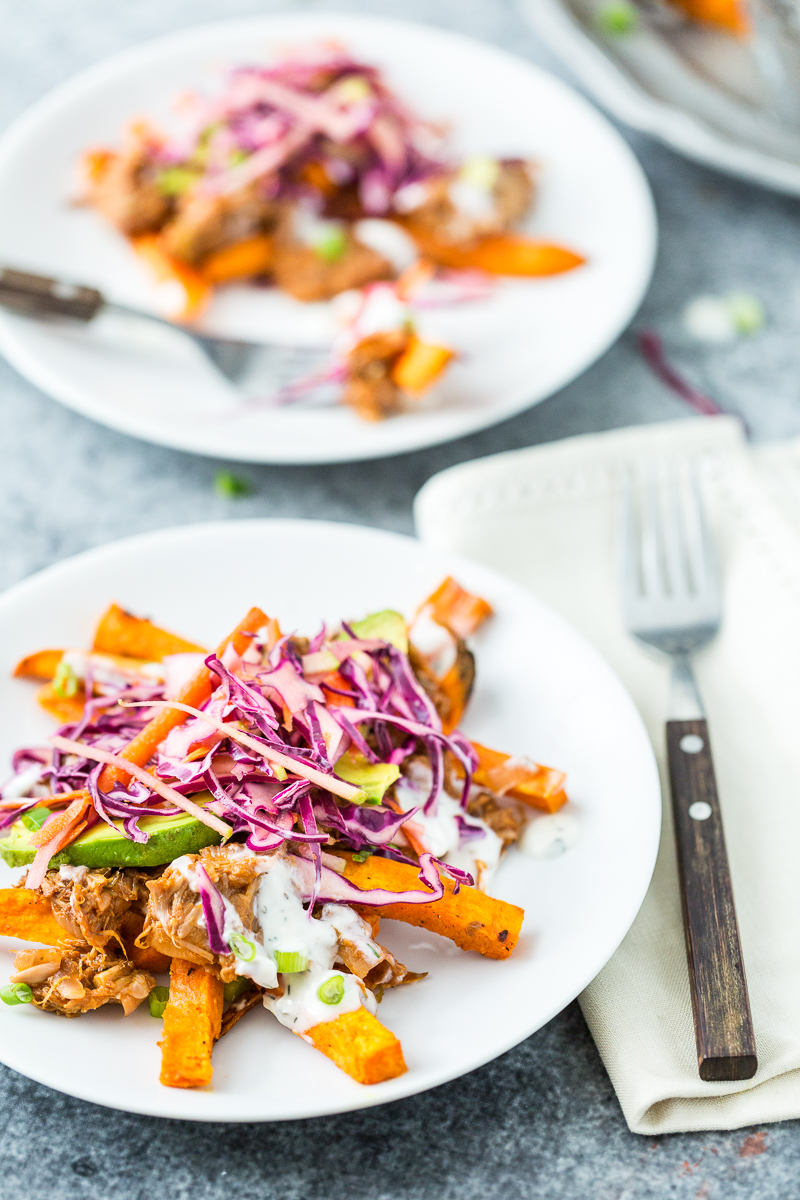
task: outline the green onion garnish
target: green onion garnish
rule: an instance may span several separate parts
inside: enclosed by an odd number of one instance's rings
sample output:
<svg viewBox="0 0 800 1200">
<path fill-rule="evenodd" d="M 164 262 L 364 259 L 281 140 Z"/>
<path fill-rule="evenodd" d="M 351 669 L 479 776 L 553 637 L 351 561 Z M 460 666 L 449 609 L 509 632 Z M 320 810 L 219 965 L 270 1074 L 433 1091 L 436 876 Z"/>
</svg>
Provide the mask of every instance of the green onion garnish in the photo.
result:
<svg viewBox="0 0 800 1200">
<path fill-rule="evenodd" d="M 322 1002 L 328 1005 L 336 1005 L 340 1003 L 344 997 L 345 989 L 344 979 L 343 975 L 338 974 L 331 977 L 318 987 L 317 996 Z"/>
<path fill-rule="evenodd" d="M 595 17 L 598 28 L 607 36 L 616 37 L 629 35 L 636 30 L 639 20 L 638 12 L 633 5 L 626 0 L 610 0 L 598 8 Z"/>
<path fill-rule="evenodd" d="M 187 191 L 200 177 L 198 172 L 179 166 L 167 167 L 159 172 L 156 181 L 157 188 L 163 196 L 178 196 Z"/>
<path fill-rule="evenodd" d="M 229 982 L 224 984 L 223 993 L 223 1006 L 227 1007 L 231 1004 L 243 993 L 252 987 L 252 980 L 247 977 L 240 976 Z"/>
<path fill-rule="evenodd" d="M 341 259 L 347 248 L 347 236 L 344 229 L 334 224 L 326 227 L 312 243 L 315 253 L 327 263 L 333 263 Z"/>
<path fill-rule="evenodd" d="M 233 954 L 242 961 L 247 962 L 253 961 L 256 955 L 256 944 L 252 941 L 240 934 L 235 933 L 230 936 L 229 941 Z"/>
<path fill-rule="evenodd" d="M 71 666 L 62 659 L 57 666 L 52 685 L 55 692 L 59 695 L 65 698 L 70 698 L 75 696 L 78 690 L 78 678 Z"/>
<path fill-rule="evenodd" d="M 155 1018 L 162 1018 L 169 999 L 169 988 L 165 986 L 156 986 L 149 992 L 149 1008 L 151 1016 Z"/>
<path fill-rule="evenodd" d="M 282 974 L 291 974 L 303 972 L 308 968 L 309 960 L 302 955 L 296 952 L 287 952 L 275 951 L 274 958 L 278 972 Z"/>
<path fill-rule="evenodd" d="M 33 994 L 30 986 L 24 983 L 6 984 L 0 988 L 0 998 L 5 1004 L 13 1006 L 20 1004 L 27 1004 L 31 1002 L 33 998 Z"/>
<path fill-rule="evenodd" d="M 763 306 L 759 299 L 751 294 L 741 291 L 732 291 L 724 299 L 726 308 L 738 333 L 748 335 L 758 332 L 764 326 L 766 318 Z"/>
<path fill-rule="evenodd" d="M 51 810 L 45 807 L 41 807 L 37 806 L 26 813 L 21 817 L 21 821 L 25 828 L 31 831 L 38 831 L 43 825 L 47 819 L 51 814 Z"/>
<path fill-rule="evenodd" d="M 214 489 L 219 496 L 228 499 L 242 497 L 252 493 L 252 484 L 246 479 L 239 477 L 228 471 L 223 470 L 217 473 L 214 480 Z"/>
<path fill-rule="evenodd" d="M 352 854 L 352 860 L 361 863 L 367 860 L 374 852 L 372 849 L 366 848 L 362 848 L 362 849 Z"/>
</svg>

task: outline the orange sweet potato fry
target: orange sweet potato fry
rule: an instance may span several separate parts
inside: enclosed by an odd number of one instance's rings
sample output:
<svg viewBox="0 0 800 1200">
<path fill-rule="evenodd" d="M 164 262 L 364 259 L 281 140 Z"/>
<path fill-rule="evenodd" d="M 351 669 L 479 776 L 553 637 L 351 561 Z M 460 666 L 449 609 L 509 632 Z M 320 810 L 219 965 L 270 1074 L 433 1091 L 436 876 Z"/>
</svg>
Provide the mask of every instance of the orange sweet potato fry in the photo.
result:
<svg viewBox="0 0 800 1200">
<path fill-rule="evenodd" d="M 413 336 L 395 363 L 391 373 L 394 383 L 411 396 L 420 396 L 434 383 L 454 356 L 454 352 L 447 347 L 425 342 Z"/>
<path fill-rule="evenodd" d="M 96 631 L 92 649 L 97 652 L 150 662 L 160 661 L 167 655 L 190 652 L 203 652 L 204 648 L 158 627 L 146 619 L 135 617 L 116 604 L 112 604 L 101 619 Z"/>
<path fill-rule="evenodd" d="M 0 889 L 0 934 L 26 941 L 37 942 L 47 946 L 65 946 L 74 941 L 57 921 L 53 915 L 50 901 L 39 893 L 23 888 Z"/>
<path fill-rule="evenodd" d="M 145 766 L 171 729 L 185 722 L 186 714 L 177 709 L 162 709 L 121 752 L 121 756 L 140 766 Z M 217 653 L 221 656 L 229 642 L 241 655 L 250 643 L 249 633 L 255 632 L 268 622 L 265 615 L 259 608 L 252 608 L 232 633 L 218 647 Z M 207 699 L 212 693 L 212 673 L 204 664 L 183 687 L 176 698 L 180 702 L 196 707 Z M 107 791 L 116 782 L 127 784 L 129 776 L 116 767 L 107 766 L 101 774 L 99 783 L 102 790 Z"/>
<path fill-rule="evenodd" d="M 564 773 L 520 757 L 516 757 L 493 750 L 473 741 L 472 745 L 478 756 L 478 764 L 473 777 L 475 783 L 488 788 L 498 794 L 505 795 L 541 810 L 552 813 L 557 811 L 568 799 L 563 786 L 566 778 Z"/>
<path fill-rule="evenodd" d="M 209 284 L 218 284 L 237 279 L 266 274 L 271 270 L 273 261 L 273 241 L 271 237 L 263 235 L 244 240 L 216 251 L 206 258 L 201 269 L 202 276 Z"/>
<path fill-rule="evenodd" d="M 428 232 L 408 221 L 407 229 L 425 255 L 437 264 L 454 269 L 479 269 L 491 274 L 531 277 L 560 274 L 584 264 L 586 259 L 564 247 L 515 234 L 507 234 L 491 236 L 460 244 L 440 242 Z"/>
<path fill-rule="evenodd" d="M 211 1057 L 214 1041 L 219 1037 L 222 1019 L 223 983 L 204 968 L 181 959 L 173 959 L 171 965 L 169 1001 L 164 1012 L 163 1022 L 161 1081 L 165 1086 L 188 1088 L 205 1086 L 211 1081 L 212 1073 Z"/>
<path fill-rule="evenodd" d="M 14 677 L 45 680 L 52 680 L 64 652 L 62 649 L 46 649 L 34 653 L 22 659 L 16 666 L 14 670 Z"/>
<path fill-rule="evenodd" d="M 52 683 L 47 683 L 37 693 L 37 700 L 41 707 L 52 716 L 61 724 L 74 723 L 78 722 L 82 717 L 85 700 L 85 693 L 82 687 L 79 687 L 74 696 L 63 696 L 56 691 Z"/>
<path fill-rule="evenodd" d="M 183 302 L 181 311 L 177 315 L 177 319 L 190 320 L 199 315 L 211 296 L 212 288 L 202 274 L 187 264 L 172 256 L 165 250 L 159 236 L 155 234 L 144 234 L 130 239 L 132 245 L 137 254 L 145 261 L 159 281 L 178 284 L 182 291 Z"/>
<path fill-rule="evenodd" d="M 345 1013 L 333 1020 L 313 1027 L 302 1036 L 359 1083 L 371 1085 L 397 1077 L 407 1071 L 400 1042 L 393 1033 L 384 1027 L 376 1017 L 362 1007 L 355 1011 Z"/>
<path fill-rule="evenodd" d="M 455 636 L 463 639 L 475 632 L 486 619 L 493 615 L 493 609 L 487 601 L 466 591 L 449 575 L 423 604 L 421 610 L 430 606 L 432 619 L 452 632 Z"/>
<path fill-rule="evenodd" d="M 751 25 L 744 5 L 737 0 L 674 0 L 677 6 L 682 9 L 690 19 L 717 26 L 740 37 L 746 36 L 751 30 Z"/>
<path fill-rule="evenodd" d="M 509 957 L 517 942 L 525 912 L 519 907 L 488 896 L 474 888 L 462 886 L 456 896 L 451 880 L 444 879 L 445 894 L 441 900 L 423 904 L 398 903 L 376 908 L 377 913 L 383 918 L 399 920 L 412 925 L 428 929 L 452 940 L 462 949 L 476 951 L 487 957 L 500 960 Z M 427 890 L 414 867 L 373 855 L 361 864 L 347 857 L 345 877 L 362 889 L 383 888 L 394 890 Z"/>
</svg>

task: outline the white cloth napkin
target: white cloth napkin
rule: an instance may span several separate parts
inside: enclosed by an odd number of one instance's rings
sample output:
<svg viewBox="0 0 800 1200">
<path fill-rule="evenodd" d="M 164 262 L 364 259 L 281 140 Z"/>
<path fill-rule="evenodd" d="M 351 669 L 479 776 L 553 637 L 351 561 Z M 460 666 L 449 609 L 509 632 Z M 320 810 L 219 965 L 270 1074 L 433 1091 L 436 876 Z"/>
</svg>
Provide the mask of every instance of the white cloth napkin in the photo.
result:
<svg viewBox="0 0 800 1200">
<path fill-rule="evenodd" d="M 715 418 L 628 429 L 507 453 L 452 468 L 429 481 L 415 502 L 418 533 L 429 545 L 469 555 L 510 576 L 549 602 L 589 637 L 617 671 L 638 704 L 658 755 L 666 797 L 664 735 L 669 667 L 639 647 L 626 633 L 620 615 L 615 553 L 621 476 L 633 464 L 685 456 L 697 461 L 724 576 L 724 622 L 719 637 L 697 662 L 697 675 L 708 714 L 752 1006 L 760 1069 L 747 1083 L 703 1083 L 698 1075 L 671 818 L 667 802 L 661 847 L 653 881 L 639 915 L 619 950 L 579 999 L 631 1130 L 644 1134 L 731 1128 L 800 1116 L 800 444 L 751 451 L 734 419 Z"/>
</svg>

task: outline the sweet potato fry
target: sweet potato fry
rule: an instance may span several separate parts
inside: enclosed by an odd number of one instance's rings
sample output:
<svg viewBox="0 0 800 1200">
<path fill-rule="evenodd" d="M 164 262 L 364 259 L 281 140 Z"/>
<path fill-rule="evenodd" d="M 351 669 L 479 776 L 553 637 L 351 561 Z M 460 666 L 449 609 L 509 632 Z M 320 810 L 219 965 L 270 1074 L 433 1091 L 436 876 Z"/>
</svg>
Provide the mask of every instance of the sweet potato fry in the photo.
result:
<svg viewBox="0 0 800 1200">
<path fill-rule="evenodd" d="M 524 915 L 522 908 L 491 897 L 474 888 L 463 886 L 455 896 L 451 880 L 444 879 L 445 894 L 442 899 L 428 904 L 392 904 L 375 909 L 382 918 L 398 920 L 433 931 L 452 940 L 462 949 L 476 951 L 489 958 L 502 959 L 508 958 L 517 942 Z M 394 890 L 426 890 L 414 867 L 373 855 L 361 864 L 346 856 L 345 877 L 362 889 L 383 888 Z"/>
<path fill-rule="evenodd" d="M 566 778 L 564 773 L 526 759 L 505 754 L 473 742 L 472 745 L 478 756 L 478 764 L 473 777 L 475 783 L 549 813 L 555 812 L 562 807 L 568 798 L 563 786 Z"/>
<path fill-rule="evenodd" d="M 169 1000 L 163 1015 L 162 1062 L 160 1080 L 165 1086 L 188 1088 L 206 1086 L 212 1078 L 211 1054 L 214 1042 L 219 1036 L 221 1028 L 223 997 L 223 983 L 203 967 L 189 963 L 181 959 L 172 959 Z"/>
<path fill-rule="evenodd" d="M 62 649 L 46 649 L 34 653 L 22 659 L 14 669 L 14 677 L 44 680 L 52 680 L 55 674 L 64 652 Z"/>
<path fill-rule="evenodd" d="M 456 637 L 464 639 L 474 633 L 484 621 L 493 615 L 493 609 L 487 601 L 466 591 L 449 575 L 423 604 L 420 611 L 430 608 L 432 619 L 452 632 Z"/>
<path fill-rule="evenodd" d="M 63 696 L 56 691 L 52 683 L 47 683 L 37 693 L 37 700 L 42 708 L 57 720 L 60 725 L 79 722 L 83 714 L 85 698 L 85 692 L 81 686 L 73 696 Z"/>
<path fill-rule="evenodd" d="M 116 604 L 112 604 L 101 619 L 96 631 L 92 648 L 96 652 L 151 662 L 160 661 L 167 655 L 190 652 L 203 652 L 204 648 L 156 626 L 150 620 L 135 617 Z"/>
<path fill-rule="evenodd" d="M 490 236 L 466 243 L 443 243 L 412 222 L 407 222 L 405 226 L 424 254 L 439 265 L 455 269 L 479 269 L 491 274 L 529 277 L 548 276 L 572 270 L 586 261 L 583 257 L 563 247 L 515 234 Z"/>
<path fill-rule="evenodd" d="M 120 753 L 126 760 L 143 767 L 150 759 L 158 746 L 166 737 L 171 729 L 185 722 L 186 714 L 179 709 L 164 709 L 160 711 Z M 217 652 L 220 656 L 228 644 L 232 642 L 238 653 L 243 653 L 251 641 L 247 633 L 253 633 L 268 621 L 265 615 L 259 608 L 252 608 L 243 620 L 219 646 Z M 176 699 L 181 702 L 195 707 L 205 701 L 212 693 L 212 673 L 204 664 L 181 690 Z M 101 789 L 106 791 L 116 782 L 127 784 L 129 777 L 117 767 L 108 766 L 104 770 L 99 780 Z"/>
<path fill-rule="evenodd" d="M 130 238 L 131 243 L 135 251 L 147 264 L 160 282 L 175 284 L 181 289 L 182 303 L 181 311 L 176 314 L 176 320 L 190 320 L 199 315 L 211 296 L 212 288 L 201 273 L 169 254 L 163 246 L 158 234 L 143 234 Z"/>
<path fill-rule="evenodd" d="M 333 1020 L 316 1026 L 301 1035 L 356 1081 L 363 1084 L 373 1084 L 397 1077 L 407 1071 L 400 1042 L 393 1033 L 384 1027 L 376 1017 L 362 1007 L 355 1011 L 345 1013 Z"/>
<path fill-rule="evenodd" d="M 420 396 L 433 384 L 454 356 L 454 352 L 447 347 L 424 342 L 416 337 L 412 337 L 392 368 L 391 375 L 395 384 L 411 396 Z"/>
<path fill-rule="evenodd" d="M 266 235 L 250 238 L 222 248 L 209 255 L 204 261 L 201 268 L 202 277 L 211 284 L 218 284 L 238 279 L 267 274 L 271 269 L 273 261 L 273 239 Z"/>
<path fill-rule="evenodd" d="M 737 0 L 674 0 L 678 7 L 682 9 L 690 19 L 718 26 L 742 38 L 751 32 L 751 24 L 748 18 L 746 6 Z"/>
<path fill-rule="evenodd" d="M 66 946 L 73 942 L 65 930 L 57 921 L 53 915 L 50 901 L 39 893 L 23 888 L 0 889 L 0 934 L 26 941 L 37 942 L 47 946 Z"/>
</svg>

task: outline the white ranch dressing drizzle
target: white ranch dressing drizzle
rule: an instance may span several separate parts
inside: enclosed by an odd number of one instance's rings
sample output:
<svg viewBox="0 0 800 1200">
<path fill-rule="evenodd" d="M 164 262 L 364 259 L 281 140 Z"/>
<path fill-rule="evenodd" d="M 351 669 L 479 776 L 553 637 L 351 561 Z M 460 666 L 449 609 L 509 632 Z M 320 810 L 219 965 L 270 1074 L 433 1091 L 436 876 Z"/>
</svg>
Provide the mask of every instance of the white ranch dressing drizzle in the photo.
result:
<svg viewBox="0 0 800 1200">
<path fill-rule="evenodd" d="M 535 818 L 528 826 L 520 840 L 519 847 L 522 853 L 529 857 L 540 860 L 558 857 L 573 847 L 580 838 L 580 827 L 575 815 L 568 813 L 560 812 Z"/>
<path fill-rule="evenodd" d="M 343 905 L 327 904 L 320 919 L 313 918 L 305 908 L 292 863 L 275 856 L 263 874 L 254 901 L 254 915 L 261 929 L 262 941 L 246 930 L 233 904 L 222 896 L 225 912 L 223 936 L 228 945 L 232 935 L 239 934 L 255 947 L 255 954 L 249 961 L 236 956 L 235 974 L 248 977 L 263 988 L 275 988 L 282 982 L 285 991 L 281 997 L 264 996 L 264 1004 L 282 1024 L 300 1034 L 317 1025 L 364 1006 L 374 1014 L 377 1006 L 375 998 L 358 977 L 334 968 L 341 935 L 355 942 L 359 939 L 380 958 L 380 950 L 364 934 L 367 924 Z M 310 962 L 307 971 L 289 974 L 278 974 L 275 953 L 297 953 Z M 190 856 L 184 855 L 174 860 L 172 866 L 194 892 L 199 892 L 196 875 Z M 320 988 L 333 977 L 341 977 L 342 996 L 337 1003 L 324 1002 L 319 995 Z"/>
<path fill-rule="evenodd" d="M 37 794 L 34 790 L 41 778 L 42 771 L 45 769 L 43 764 L 33 764 L 17 774 L 5 783 L 0 791 L 0 795 L 4 799 L 19 799 L 29 797 L 33 798 Z M 42 791 L 43 795 L 48 793 Z"/>
<path fill-rule="evenodd" d="M 297 952 L 310 962 L 307 971 L 279 976 L 285 990 L 281 997 L 264 996 L 264 1004 L 283 1025 L 301 1034 L 318 1024 L 333 1020 L 344 1013 L 358 1010 L 363 1004 L 373 1013 L 376 1007 L 375 999 L 357 976 L 334 970 L 333 966 L 339 946 L 339 935 L 329 916 L 316 921 L 304 907 L 291 864 L 279 858 L 261 881 L 254 906 L 261 928 L 265 948 L 271 952 Z M 337 975 L 341 980 L 342 996 L 336 1004 L 321 1000 L 320 989 Z M 338 909 L 342 906 L 328 905 L 325 909 Z"/>
<path fill-rule="evenodd" d="M 485 887 L 499 863 L 503 843 L 496 833 L 480 818 L 466 815 L 458 800 L 443 791 L 440 795 L 435 814 L 425 814 L 421 807 L 412 819 L 412 823 L 423 827 L 422 839 L 426 847 L 435 857 L 471 873 L 478 886 Z M 394 795 L 404 812 L 418 805 L 423 805 L 430 789 L 431 781 L 430 767 L 423 763 L 411 763 L 394 786 Z M 481 830 L 483 837 L 462 842 L 462 834 L 457 818 L 463 819 L 472 827 Z"/>
</svg>

